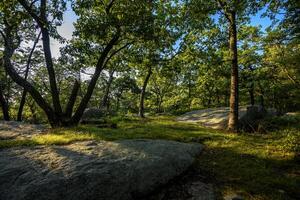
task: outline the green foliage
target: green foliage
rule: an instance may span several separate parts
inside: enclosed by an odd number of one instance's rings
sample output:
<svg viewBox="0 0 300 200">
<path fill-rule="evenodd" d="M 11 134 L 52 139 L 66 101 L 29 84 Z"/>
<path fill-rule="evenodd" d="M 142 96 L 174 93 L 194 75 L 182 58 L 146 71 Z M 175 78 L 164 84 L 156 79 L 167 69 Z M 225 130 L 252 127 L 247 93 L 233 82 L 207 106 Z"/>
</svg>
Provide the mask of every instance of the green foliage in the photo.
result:
<svg viewBox="0 0 300 200">
<path fill-rule="evenodd" d="M 299 130 L 293 129 L 287 129 L 282 131 L 283 139 L 284 137 L 282 145 L 280 149 L 284 150 L 282 151 L 287 151 L 296 152 L 296 154 L 300 154 L 300 144 L 299 137 L 300 139 L 300 134 Z"/>
<path fill-rule="evenodd" d="M 300 73 L 298 65 L 300 57 L 300 51 L 297 32 L 298 15 L 297 17 L 298 2 L 293 0 L 277 1 L 258 1 L 254 0 L 232 1 L 227 0 L 206 1 L 198 0 L 180 1 L 176 0 L 168 1 L 157 0 L 153 1 L 97 1 L 93 0 L 81 1 L 73 0 L 71 6 L 62 0 L 56 1 L 47 1 L 47 12 L 50 13 L 48 21 L 51 36 L 65 43 L 65 47 L 61 49 L 61 57 L 53 60 L 62 108 L 66 107 L 71 91 L 71 87 L 75 80 L 82 82 L 74 108 L 76 110 L 86 91 L 98 60 L 109 41 L 115 36 L 119 36 L 118 40 L 108 55 L 90 101 L 87 107 L 99 107 L 108 90 L 107 107 L 108 113 L 112 115 L 125 114 L 136 114 L 139 109 L 140 93 L 149 69 L 151 73 L 145 92 L 145 112 L 153 114 L 158 113 L 181 113 L 199 108 L 229 106 L 231 62 L 228 47 L 228 21 L 223 15 L 225 10 L 237 10 L 238 38 L 239 82 L 240 91 L 239 100 L 239 105 L 247 105 L 253 103 L 275 108 L 282 113 L 300 110 L 299 77 Z M 0 3 L 0 30 L 5 29 L 4 14 L 15 30 L 14 36 L 16 47 L 18 36 L 23 40 L 11 59 L 14 67 L 20 75 L 24 77 L 24 70 L 31 47 L 22 43 L 31 44 L 37 35 L 36 23 L 17 1 L 5 1 Z M 52 102 L 52 97 L 49 86 L 49 81 L 42 48 L 39 44 L 33 54 L 28 81 L 40 92 L 47 102 Z M 22 88 L 11 82 L 0 65 L 0 78 L 5 97 L 10 105 L 10 112 L 14 118 L 17 112 Z M 63 15 L 67 8 L 72 10 L 76 13 L 75 30 L 73 36 L 69 41 L 62 39 L 57 33 L 57 27 L 64 22 Z M 270 15 L 274 23 L 266 32 L 259 26 L 249 26 L 249 21 L 252 15 L 262 8 L 267 11 L 263 15 Z M 25 106 L 25 119 L 32 121 L 46 121 L 45 114 L 30 98 Z M 3 55 L 4 38 L 0 36 L 0 56 Z M 282 11 L 286 11 L 281 19 L 275 20 L 276 14 Z M 227 3 L 222 12 L 218 1 Z M 32 5 L 34 9 L 38 10 L 39 5 L 37 1 Z M 112 71 L 112 82 L 108 84 L 110 75 Z"/>
</svg>

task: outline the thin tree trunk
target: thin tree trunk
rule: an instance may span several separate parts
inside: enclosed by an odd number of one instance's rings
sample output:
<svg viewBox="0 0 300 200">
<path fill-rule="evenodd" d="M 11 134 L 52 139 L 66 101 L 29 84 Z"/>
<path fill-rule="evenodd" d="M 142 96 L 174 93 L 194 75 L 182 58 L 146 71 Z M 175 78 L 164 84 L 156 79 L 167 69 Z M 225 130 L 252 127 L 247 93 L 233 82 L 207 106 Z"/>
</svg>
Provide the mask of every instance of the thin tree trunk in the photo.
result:
<svg viewBox="0 0 300 200">
<path fill-rule="evenodd" d="M 54 109 L 53 109 L 49 106 L 47 107 L 50 107 L 52 111 L 51 116 L 52 114 L 52 122 L 51 122 L 53 126 L 60 126 L 61 124 L 62 110 L 60 103 L 59 96 L 55 74 L 52 58 L 50 46 L 50 37 L 48 28 L 49 24 L 47 18 L 47 13 L 46 15 L 47 7 L 47 0 L 41 0 L 40 5 L 39 15 L 29 6 L 25 0 L 18 0 L 19 2 L 31 16 L 36 22 L 41 30 L 42 36 L 42 40 L 46 66 L 49 78 L 51 93 L 52 101 Z M 41 102 L 37 102 L 37 103 L 40 107 Z M 32 87 L 35 91 L 36 92 L 38 91 L 33 87 Z M 50 113 L 47 114 L 48 118 L 49 118 Z M 32 96 L 36 101 L 36 97 Z M 42 101 L 46 101 L 42 98 L 44 100 L 40 100 L 38 101 Z M 41 108 L 45 111 L 45 108 Z M 25 81 L 28 83 L 26 80 Z"/>
<path fill-rule="evenodd" d="M 8 104 L 4 97 L 1 86 L 0 87 L 0 105 L 2 109 L 3 115 L 3 119 L 6 121 L 10 121 L 9 108 Z"/>
<path fill-rule="evenodd" d="M 255 103 L 254 91 L 254 87 L 252 83 L 248 91 L 249 93 L 250 101 L 250 105 L 252 105 L 252 107 Z"/>
<path fill-rule="evenodd" d="M 113 81 L 114 76 L 113 78 L 113 76 L 115 71 L 113 70 L 111 70 L 109 74 L 109 78 L 107 83 L 105 92 L 102 100 L 100 104 L 100 108 L 102 108 L 106 109 L 107 112 L 109 109 L 109 98 L 110 88 Z"/>
<path fill-rule="evenodd" d="M 229 38 L 230 50 L 230 54 L 232 62 L 231 72 L 231 76 L 230 97 L 230 110 L 228 124 L 228 130 L 231 131 L 238 132 L 238 100 L 239 102 L 238 93 L 238 76 L 239 78 L 238 71 L 238 64 L 237 43 L 237 39 L 236 18 L 236 12 L 234 11 L 230 11 L 232 12 L 228 13 L 230 26 L 229 29 L 229 34 L 230 40 Z"/>
<path fill-rule="evenodd" d="M 68 119 L 70 119 L 72 115 L 74 106 L 76 101 L 77 96 L 80 88 L 80 81 L 76 79 L 73 86 L 68 102 L 65 110 L 65 117 Z"/>
<path fill-rule="evenodd" d="M 51 92 L 52 100 L 53 105 L 56 117 L 60 119 L 56 119 L 59 121 L 61 120 L 62 112 L 62 108 L 60 102 L 59 90 L 58 90 L 55 72 L 54 68 L 53 63 L 50 45 L 50 37 L 48 28 L 49 24 L 48 20 L 47 19 L 47 13 L 46 15 L 47 9 L 47 0 L 41 0 L 40 11 L 40 18 L 42 21 L 42 23 L 38 25 L 41 29 L 42 35 L 42 39 L 44 54 L 47 69 L 48 73 Z"/>
<path fill-rule="evenodd" d="M 97 63 L 95 71 L 88 86 L 86 94 L 85 94 L 80 103 L 75 113 L 72 117 L 71 122 L 73 125 L 77 125 L 80 121 L 80 120 L 89 101 L 91 97 L 95 87 L 98 79 L 101 73 L 107 62 L 106 61 L 107 57 L 109 53 L 117 42 L 120 36 L 120 32 L 117 32 L 116 34 L 110 41 L 102 53 Z"/>
<path fill-rule="evenodd" d="M 264 104 L 264 95 L 262 93 L 260 96 L 260 104 L 263 109 L 264 109 L 265 105 Z"/>
<path fill-rule="evenodd" d="M 258 82 L 259 91 L 260 91 L 259 97 L 260 101 L 260 106 L 263 108 L 261 109 L 265 109 L 264 96 L 264 91 L 262 86 L 260 82 Z"/>
<path fill-rule="evenodd" d="M 163 98 L 161 95 L 159 98 L 157 112 L 159 113 L 163 112 L 162 108 Z"/>
<path fill-rule="evenodd" d="M 10 60 L 13 54 L 15 49 L 12 48 L 16 45 L 13 44 L 12 32 L 11 28 L 7 25 L 4 29 L 5 35 L 6 35 L 3 56 L 3 64 L 7 74 L 11 77 L 11 79 L 19 85 L 23 87 L 26 91 L 28 91 L 35 100 L 37 104 L 41 107 L 47 116 L 48 120 L 52 127 L 53 126 L 57 126 L 58 124 L 54 113 L 52 109 L 49 105 L 43 98 L 39 92 L 37 91 L 35 87 L 22 77 L 17 72 L 12 65 Z"/>
<path fill-rule="evenodd" d="M 49 79 L 51 93 L 53 106 L 55 111 L 55 114 L 60 118 L 62 114 L 62 109 L 60 103 L 59 92 L 57 86 L 56 78 L 54 69 L 53 64 L 51 52 L 50 47 L 50 38 L 49 33 L 47 29 L 42 28 L 42 37 L 44 53 Z"/>
<path fill-rule="evenodd" d="M 141 118 L 145 118 L 144 113 L 144 102 L 146 90 L 146 88 L 148 84 L 148 82 L 152 73 L 152 70 L 151 65 L 148 69 L 148 71 L 145 79 L 143 84 L 140 96 L 140 102 L 139 111 L 139 115 Z"/>
<path fill-rule="evenodd" d="M 28 103 L 29 108 L 32 114 L 33 123 L 37 123 L 38 122 L 37 118 L 36 109 L 35 111 L 34 101 L 32 101 Z"/>
<path fill-rule="evenodd" d="M 17 121 L 22 121 L 22 119 L 23 109 L 26 101 L 27 91 L 25 90 L 23 90 L 22 95 L 20 102 L 20 103 L 17 116 Z"/>
<path fill-rule="evenodd" d="M 255 80 L 253 72 L 254 72 L 254 69 L 251 65 L 248 67 L 251 72 L 250 76 L 250 80 L 247 80 L 250 82 L 250 86 L 248 92 L 249 92 L 250 100 L 250 104 L 253 106 L 255 103 L 255 97 L 254 93 L 255 89 L 254 85 L 255 87 L 255 82 L 254 82 Z"/>
<path fill-rule="evenodd" d="M 29 72 L 32 59 L 32 54 L 33 56 L 34 51 L 39 40 L 41 35 L 41 31 L 38 35 L 38 36 L 34 42 L 33 46 L 29 54 L 26 65 L 25 75 L 24 79 L 27 80 Z M 24 89 L 23 88 L 22 96 L 21 98 L 19 107 L 17 117 L 17 121 L 22 121 L 22 115 L 24 106 L 26 101 L 27 91 Z"/>
</svg>

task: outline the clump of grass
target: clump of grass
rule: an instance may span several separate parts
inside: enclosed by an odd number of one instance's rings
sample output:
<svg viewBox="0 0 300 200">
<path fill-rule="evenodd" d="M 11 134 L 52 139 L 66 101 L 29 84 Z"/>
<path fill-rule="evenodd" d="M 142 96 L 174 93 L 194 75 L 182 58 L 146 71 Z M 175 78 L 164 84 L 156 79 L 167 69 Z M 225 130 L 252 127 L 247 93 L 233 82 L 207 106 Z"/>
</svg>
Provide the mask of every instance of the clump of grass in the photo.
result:
<svg viewBox="0 0 300 200">
<path fill-rule="evenodd" d="M 69 143 L 77 141 L 90 140 L 94 139 L 91 135 L 87 134 L 82 134 L 67 130 L 63 130 L 61 131 L 52 133 L 48 133 L 43 135 L 39 135 L 32 138 L 32 140 L 39 144 L 46 145 L 50 145 L 57 144 L 55 145 L 65 144 L 69 144 Z"/>
</svg>

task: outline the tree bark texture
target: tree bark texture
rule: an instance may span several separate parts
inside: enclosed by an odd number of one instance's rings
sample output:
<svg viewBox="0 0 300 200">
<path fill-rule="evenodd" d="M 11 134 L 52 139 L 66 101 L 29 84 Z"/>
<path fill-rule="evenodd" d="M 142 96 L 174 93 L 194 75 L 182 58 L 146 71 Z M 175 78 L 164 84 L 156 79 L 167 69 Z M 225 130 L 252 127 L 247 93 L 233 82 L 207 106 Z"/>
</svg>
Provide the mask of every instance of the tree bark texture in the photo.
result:
<svg viewBox="0 0 300 200">
<path fill-rule="evenodd" d="M 5 121 L 9 121 L 10 119 L 9 111 L 9 107 L 7 102 L 5 98 L 4 99 L 4 95 L 1 87 L 0 85 L 0 105 L 2 109 L 3 117 L 3 118 Z"/>
<path fill-rule="evenodd" d="M 139 115 L 141 118 L 145 118 L 144 113 L 144 102 L 146 90 L 146 88 L 148 84 L 150 78 L 152 74 L 152 69 L 153 68 L 149 67 L 147 73 L 147 74 L 143 83 L 143 84 L 140 96 L 140 102 L 139 111 Z"/>
<path fill-rule="evenodd" d="M 239 85 L 238 81 L 239 77 L 238 68 L 238 64 L 237 43 L 237 38 L 236 17 L 236 12 L 234 11 L 230 11 L 232 12 L 228 13 L 229 19 L 229 37 L 230 53 L 232 65 L 231 70 L 231 76 L 230 97 L 230 110 L 228 124 L 228 129 L 229 131 L 238 132 L 238 119 L 239 109 L 238 105 L 239 97 L 238 85 Z"/>
</svg>

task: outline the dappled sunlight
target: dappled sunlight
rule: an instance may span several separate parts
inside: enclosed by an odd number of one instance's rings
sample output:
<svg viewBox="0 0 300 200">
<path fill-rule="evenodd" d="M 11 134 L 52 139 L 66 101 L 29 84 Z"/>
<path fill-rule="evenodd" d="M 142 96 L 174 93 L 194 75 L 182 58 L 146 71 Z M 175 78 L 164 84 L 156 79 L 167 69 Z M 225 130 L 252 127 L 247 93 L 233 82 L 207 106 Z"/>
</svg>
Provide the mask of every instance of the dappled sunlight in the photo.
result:
<svg viewBox="0 0 300 200">
<path fill-rule="evenodd" d="M 32 138 L 33 141 L 39 144 L 47 145 L 56 144 L 68 144 L 72 142 L 86 140 L 90 140 L 94 138 L 86 134 L 74 133 L 65 133 L 63 134 L 48 134 L 36 136 Z"/>
</svg>

